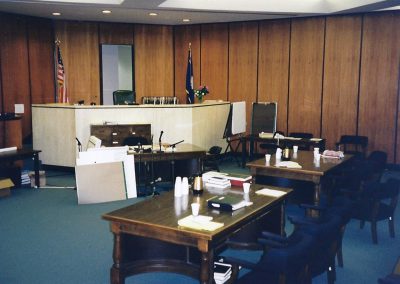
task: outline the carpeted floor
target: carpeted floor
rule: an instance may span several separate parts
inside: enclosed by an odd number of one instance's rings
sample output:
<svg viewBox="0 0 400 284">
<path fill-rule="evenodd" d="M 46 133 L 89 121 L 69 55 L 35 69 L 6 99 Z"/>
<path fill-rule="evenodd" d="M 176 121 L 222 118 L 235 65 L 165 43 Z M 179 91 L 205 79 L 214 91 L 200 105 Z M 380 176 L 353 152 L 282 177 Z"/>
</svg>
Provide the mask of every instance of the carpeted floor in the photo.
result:
<svg viewBox="0 0 400 284">
<path fill-rule="evenodd" d="M 55 172 L 46 172 L 47 184 L 54 187 L 37 189 L 25 188 L 13 189 L 11 197 L 0 199 L 0 283 L 9 284 L 28 284 L 79 283 L 96 284 L 109 283 L 109 269 L 112 263 L 112 235 L 109 231 L 108 223 L 100 218 L 102 214 L 140 201 L 142 198 L 92 205 L 77 205 L 76 190 L 69 188 L 54 188 L 65 186 L 73 187 L 76 181 L 71 173 Z M 400 254 L 400 237 L 389 238 L 387 222 L 380 222 L 378 226 L 379 245 L 373 245 L 368 224 L 363 230 L 359 230 L 359 222 L 351 221 L 347 227 L 343 243 L 344 261 L 344 268 L 337 268 L 337 284 L 377 283 L 377 279 L 389 273 Z M 133 283 L 138 284 L 199 283 L 195 280 L 184 276 L 168 273 L 148 273 L 130 277 L 126 280 L 127 284 Z M 238 172 L 248 171 L 237 167 L 236 163 L 227 161 L 221 165 L 221 171 Z M 326 276 L 322 275 L 313 279 L 313 283 L 326 283 Z M 396 213 L 396 230 L 398 235 L 400 228 L 399 223 L 399 207 Z M 256 260 L 258 253 L 247 253 L 248 260 Z M 289 204 L 287 209 L 289 213 L 298 210 L 296 206 Z M 387 175 L 398 176 L 396 172 L 388 172 Z M 238 253 L 243 256 L 245 252 Z M 227 252 L 233 254 L 239 252 Z"/>
</svg>

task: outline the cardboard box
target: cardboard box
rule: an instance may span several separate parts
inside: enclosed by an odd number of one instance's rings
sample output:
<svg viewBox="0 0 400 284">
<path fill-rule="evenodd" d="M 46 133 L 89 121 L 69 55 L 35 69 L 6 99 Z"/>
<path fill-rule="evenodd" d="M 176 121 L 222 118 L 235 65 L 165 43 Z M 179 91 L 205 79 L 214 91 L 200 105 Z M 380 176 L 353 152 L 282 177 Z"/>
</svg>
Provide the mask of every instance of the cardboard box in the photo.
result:
<svg viewBox="0 0 400 284">
<path fill-rule="evenodd" d="M 7 179 L 0 179 L 0 197 L 3 197 L 10 196 L 11 191 L 10 190 L 14 185 L 14 183 L 9 178 Z"/>
<path fill-rule="evenodd" d="M 45 186 L 46 184 L 46 180 L 45 171 L 39 171 L 40 182 L 40 186 Z M 31 187 L 35 187 L 35 173 L 36 172 L 33 171 L 29 172 L 29 175 L 31 183 Z"/>
</svg>

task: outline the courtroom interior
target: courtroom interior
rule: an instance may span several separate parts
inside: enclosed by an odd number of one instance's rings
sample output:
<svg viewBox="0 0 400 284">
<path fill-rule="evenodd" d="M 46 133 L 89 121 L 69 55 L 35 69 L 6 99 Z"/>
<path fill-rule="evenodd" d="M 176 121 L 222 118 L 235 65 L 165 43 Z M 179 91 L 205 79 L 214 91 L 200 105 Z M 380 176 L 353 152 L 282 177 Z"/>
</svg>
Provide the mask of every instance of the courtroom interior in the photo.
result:
<svg viewBox="0 0 400 284">
<path fill-rule="evenodd" d="M 23 1 L 0 1 L 0 224 L 0 268 L 0 283 L 253 283 L 357 283 L 400 283 L 399 199 L 400 183 L 400 1 L 262 1 L 185 1 L 181 0 Z"/>
</svg>

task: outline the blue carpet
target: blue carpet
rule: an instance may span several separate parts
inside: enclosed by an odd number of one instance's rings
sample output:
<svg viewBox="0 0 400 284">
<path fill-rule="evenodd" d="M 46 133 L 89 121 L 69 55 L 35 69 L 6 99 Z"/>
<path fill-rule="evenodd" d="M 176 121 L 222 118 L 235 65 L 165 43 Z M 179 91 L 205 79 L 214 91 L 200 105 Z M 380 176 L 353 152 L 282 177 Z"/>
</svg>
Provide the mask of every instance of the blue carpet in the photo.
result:
<svg viewBox="0 0 400 284">
<path fill-rule="evenodd" d="M 11 197 L 0 199 L 0 283 L 11 284 L 83 283 L 94 284 L 109 283 L 109 270 L 112 263 L 112 246 L 113 242 L 108 223 L 101 219 L 101 215 L 108 212 L 140 201 L 140 198 L 122 201 L 91 205 L 77 205 L 76 191 L 69 189 L 55 188 L 33 189 L 22 188 L 13 190 Z M 399 236 L 393 239 L 389 237 L 387 222 L 380 222 L 378 226 L 379 245 L 373 245 L 368 223 L 363 230 L 359 230 L 359 222 L 351 221 L 347 227 L 343 244 L 344 262 L 344 268 L 337 268 L 337 284 L 358 283 L 377 283 L 377 279 L 389 273 L 400 253 L 400 240 Z M 199 283 L 195 280 L 184 276 L 168 273 L 148 273 L 131 277 L 126 280 L 127 284 L 133 283 L 138 284 Z M 60 175 L 56 173 L 48 173 L 48 184 L 55 186 L 74 186 L 74 177 L 70 175 Z M 234 163 L 222 169 L 238 172 L 247 171 L 239 168 Z M 326 276 L 322 275 L 313 279 L 313 283 L 326 283 Z M 399 233 L 399 207 L 396 213 L 396 232 Z M 259 254 L 251 253 L 246 256 L 255 262 Z M 288 205 L 288 212 L 298 210 L 296 206 Z M 227 253 L 244 255 L 240 252 L 228 251 Z"/>
</svg>

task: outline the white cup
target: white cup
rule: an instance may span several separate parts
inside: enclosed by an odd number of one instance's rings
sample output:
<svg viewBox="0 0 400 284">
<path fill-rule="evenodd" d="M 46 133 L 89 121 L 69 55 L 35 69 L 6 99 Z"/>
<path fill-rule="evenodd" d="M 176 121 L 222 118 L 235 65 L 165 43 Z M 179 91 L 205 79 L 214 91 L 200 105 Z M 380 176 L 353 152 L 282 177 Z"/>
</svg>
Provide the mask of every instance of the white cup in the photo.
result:
<svg viewBox="0 0 400 284">
<path fill-rule="evenodd" d="M 272 154 L 265 154 L 265 161 L 268 162 L 270 161 L 271 155 Z"/>
<path fill-rule="evenodd" d="M 189 193 L 189 188 L 188 179 L 187 177 L 183 177 L 182 179 L 181 190 L 182 195 L 188 195 Z"/>
<path fill-rule="evenodd" d="M 293 152 L 296 153 L 297 153 L 298 149 L 298 147 L 299 146 L 295 145 L 293 147 Z"/>
<path fill-rule="evenodd" d="M 182 195 L 182 180 L 180 176 L 177 176 L 175 181 L 174 192 L 174 196 L 177 197 L 183 196 Z"/>
<path fill-rule="evenodd" d="M 252 184 L 248 183 L 243 183 L 243 189 L 244 193 L 249 193 L 250 189 L 250 185 Z"/>
<path fill-rule="evenodd" d="M 281 152 L 277 152 L 276 155 L 276 160 L 281 160 L 282 154 Z"/>
<path fill-rule="evenodd" d="M 200 204 L 198 203 L 191 203 L 192 213 L 193 216 L 198 216 L 199 214 Z"/>
<path fill-rule="evenodd" d="M 319 153 L 314 153 L 314 157 L 316 161 L 319 161 L 321 156 L 321 154 Z"/>
<path fill-rule="evenodd" d="M 314 153 L 317 152 L 319 153 L 319 148 L 317 147 L 314 148 Z"/>
</svg>

